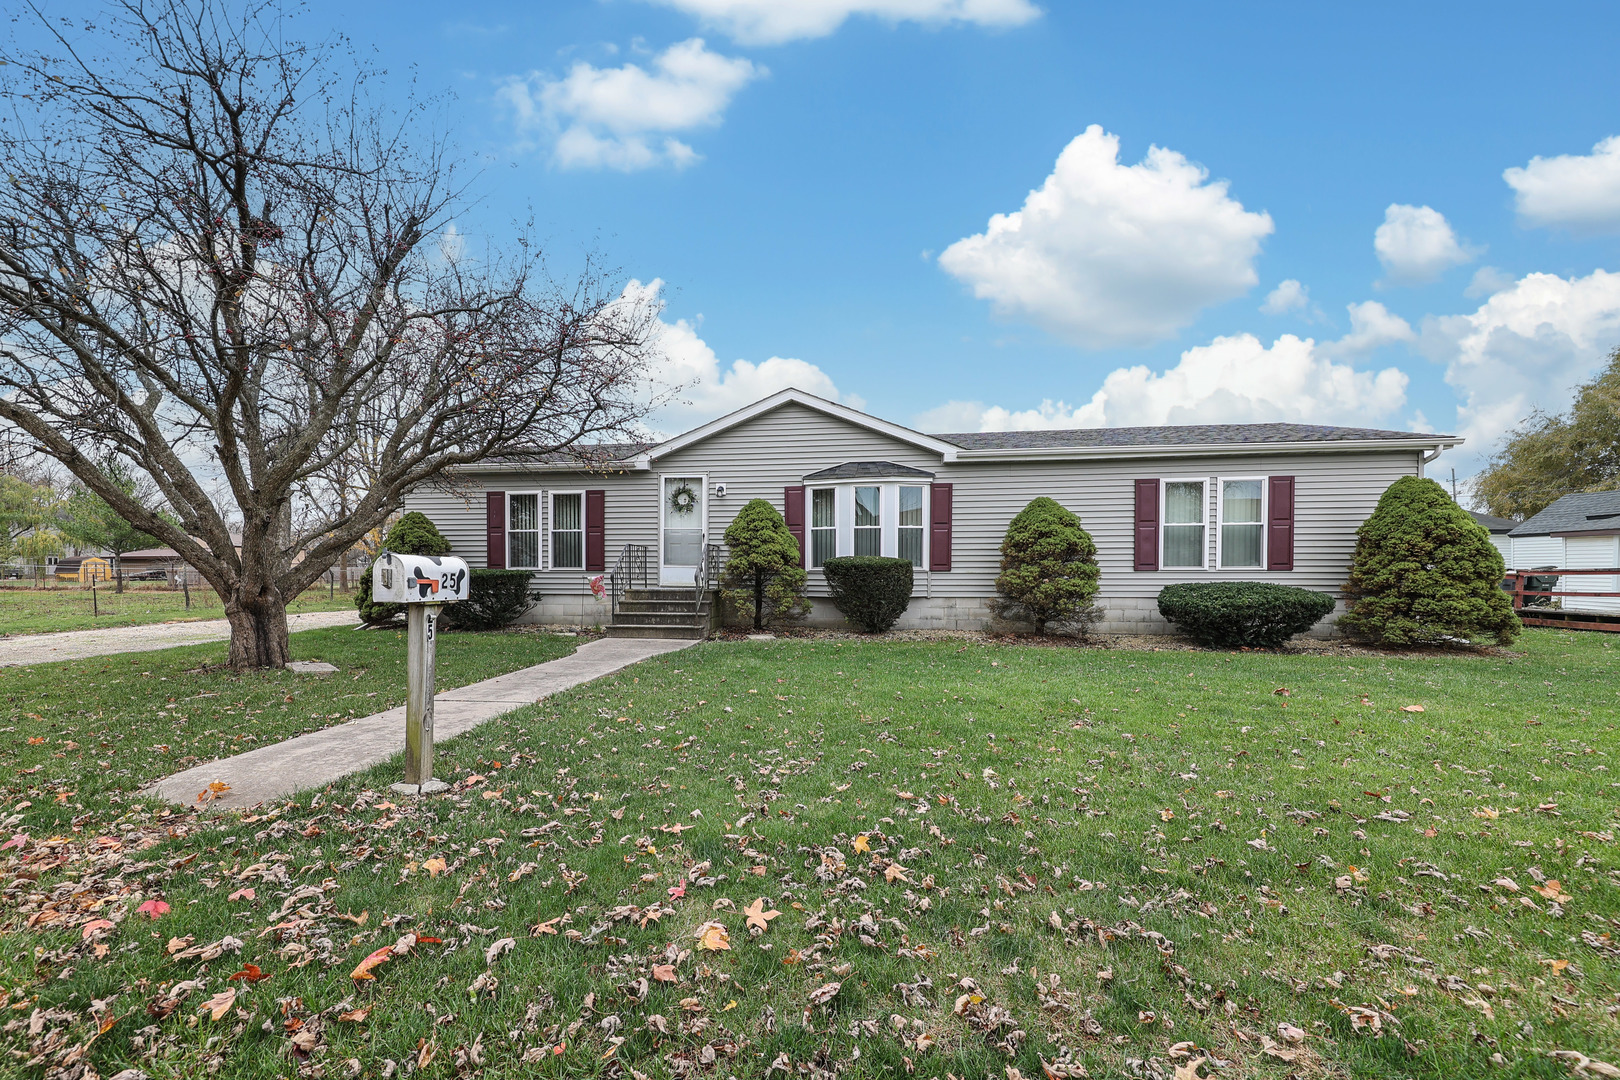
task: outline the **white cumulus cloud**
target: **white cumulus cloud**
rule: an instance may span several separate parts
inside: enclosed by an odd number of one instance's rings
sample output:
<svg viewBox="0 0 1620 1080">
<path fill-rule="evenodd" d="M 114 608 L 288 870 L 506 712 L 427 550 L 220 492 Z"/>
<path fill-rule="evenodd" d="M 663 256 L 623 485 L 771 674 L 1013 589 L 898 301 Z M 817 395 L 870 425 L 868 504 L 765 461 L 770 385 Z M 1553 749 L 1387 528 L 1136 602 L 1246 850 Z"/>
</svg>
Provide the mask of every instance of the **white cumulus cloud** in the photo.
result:
<svg viewBox="0 0 1620 1080">
<path fill-rule="evenodd" d="M 790 386 L 861 410 L 865 404 L 858 396 L 841 392 L 829 375 L 812 362 L 775 355 L 757 363 L 738 358 L 727 367 L 698 332 L 698 324 L 682 318 L 670 323 L 659 316 L 654 344 L 661 358 L 652 375 L 654 393 L 677 389 L 676 395 L 650 421 L 652 427 L 663 435 L 673 435 L 730 412 Z M 624 289 L 624 301 L 664 309 L 661 278 L 644 283 L 633 279 Z"/>
<path fill-rule="evenodd" d="M 1378 301 L 1347 304 L 1351 327 L 1346 337 L 1321 345 L 1322 351 L 1329 355 L 1348 355 L 1368 352 L 1390 344 L 1415 341 L 1417 335 L 1406 320 L 1390 312 Z"/>
<path fill-rule="evenodd" d="M 1470 455 L 1486 454 L 1537 407 L 1555 411 L 1567 407 L 1573 387 L 1591 376 L 1620 342 L 1620 274 L 1598 270 L 1584 277 L 1566 279 L 1552 274 L 1532 273 L 1491 296 L 1472 314 L 1433 318 L 1424 325 L 1424 351 L 1446 364 L 1446 379 L 1462 399 L 1458 409 L 1459 433 L 1468 438 Z"/>
<path fill-rule="evenodd" d="M 700 37 L 675 44 L 654 57 L 646 68 L 634 63 L 608 69 L 577 61 L 561 79 L 538 72 L 507 78 L 496 94 L 510 111 L 518 131 L 524 138 L 550 138 L 554 162 L 562 168 L 604 168 L 633 171 L 664 165 L 680 168 L 699 160 L 696 150 L 675 135 L 719 124 L 734 94 L 767 71 L 745 58 L 727 57 L 708 49 Z"/>
<path fill-rule="evenodd" d="M 1374 247 L 1392 282 L 1404 284 L 1418 284 L 1434 280 L 1449 268 L 1472 261 L 1479 252 L 1461 243 L 1444 215 L 1428 206 L 1392 204 L 1386 210 L 1384 221 L 1375 232 Z"/>
<path fill-rule="evenodd" d="M 1263 314 L 1279 315 L 1298 309 L 1303 309 L 1309 306 L 1309 289 L 1296 279 L 1288 279 L 1281 282 L 1267 295 L 1260 308 Z"/>
<path fill-rule="evenodd" d="M 1141 365 L 1111 371 L 1089 401 L 1074 407 L 1060 400 L 1045 400 L 1036 408 L 1017 410 L 955 400 L 919 416 L 915 422 L 924 430 L 1023 430 L 1117 426 L 1288 421 L 1306 423 L 1368 423 L 1390 415 L 1405 404 L 1408 375 L 1394 367 L 1371 373 L 1331 359 L 1311 340 L 1283 334 L 1268 347 L 1251 333 L 1217 337 L 1209 344 L 1184 350 L 1177 365 L 1161 373 Z"/>
<path fill-rule="evenodd" d="M 1590 155 L 1560 155 L 1552 158 L 1534 157 L 1526 166 L 1507 168 L 1502 177 L 1515 192 L 1518 216 L 1526 223 L 1543 226 L 1562 226 L 1576 232 L 1602 232 L 1620 229 L 1620 136 L 1610 136 L 1595 145 Z"/>
<path fill-rule="evenodd" d="M 991 27 L 1010 27 L 1024 24 L 1040 16 L 1040 9 L 1028 0 L 656 0 L 694 16 L 739 41 L 752 44 L 774 44 L 829 35 L 851 16 L 868 16 L 894 23 L 908 21 L 933 25 L 965 23 Z"/>
<path fill-rule="evenodd" d="M 986 231 L 957 241 L 940 254 L 940 265 L 1006 317 L 1027 318 L 1068 341 L 1087 346 L 1141 343 L 1173 336 L 1205 307 L 1240 296 L 1258 283 L 1254 263 L 1263 239 L 1275 228 L 1269 214 L 1250 212 L 1229 196 L 1226 181 L 1209 181 L 1207 171 L 1174 150 L 1153 146 L 1140 164 L 1120 165 L 1118 137 L 1093 124 L 1068 144 L 1041 188 L 1030 192 L 1020 210 L 991 217 Z"/>
</svg>

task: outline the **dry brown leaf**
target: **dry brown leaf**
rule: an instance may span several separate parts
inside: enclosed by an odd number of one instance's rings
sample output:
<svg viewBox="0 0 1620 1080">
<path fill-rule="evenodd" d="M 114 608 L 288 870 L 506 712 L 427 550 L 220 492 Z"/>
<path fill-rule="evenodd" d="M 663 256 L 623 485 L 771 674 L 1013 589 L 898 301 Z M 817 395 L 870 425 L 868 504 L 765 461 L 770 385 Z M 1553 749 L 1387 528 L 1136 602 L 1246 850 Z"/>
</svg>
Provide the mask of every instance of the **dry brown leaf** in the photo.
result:
<svg viewBox="0 0 1620 1080">
<path fill-rule="evenodd" d="M 651 967 L 652 976 L 655 981 L 672 983 L 678 981 L 678 977 L 676 973 L 676 968 L 674 964 L 656 964 Z"/>
<path fill-rule="evenodd" d="M 698 940 L 700 948 L 707 951 L 715 951 L 730 950 L 729 933 L 724 924 L 718 921 L 711 921 L 705 923 L 696 930 L 694 935 Z"/>
<path fill-rule="evenodd" d="M 1175 1067 L 1174 1074 L 1174 1080 L 1202 1080 L 1198 1071 L 1200 1067 L 1207 1062 L 1208 1057 L 1200 1056 Z"/>
<path fill-rule="evenodd" d="M 422 868 L 428 872 L 432 878 L 436 878 L 447 869 L 447 862 L 442 858 L 435 857 L 425 860 L 422 864 Z"/>
<path fill-rule="evenodd" d="M 809 995 L 809 1001 L 811 1005 L 824 1005 L 831 1001 L 838 993 L 841 987 L 841 982 L 830 982 L 815 989 Z"/>
<path fill-rule="evenodd" d="M 223 1018 L 234 1005 L 237 994 L 236 988 L 232 988 L 219 992 L 209 999 L 199 1008 L 199 1012 L 208 1011 L 211 1020 L 217 1021 Z"/>
<path fill-rule="evenodd" d="M 858 854 L 863 853 L 868 853 L 870 850 L 868 835 L 863 834 L 855 836 L 852 846 L 853 851 Z"/>
<path fill-rule="evenodd" d="M 781 915 L 779 910 L 765 910 L 766 898 L 760 897 L 743 909 L 748 927 L 751 931 L 756 929 L 760 932 L 767 930 L 769 921 Z"/>
<path fill-rule="evenodd" d="M 372 980 L 376 977 L 371 973 L 374 968 L 390 959 L 393 953 L 393 946 L 385 946 L 374 951 L 361 961 L 350 975 L 353 980 Z"/>
<path fill-rule="evenodd" d="M 372 1005 L 359 1008 L 343 1012 L 337 1015 L 337 1020 L 345 1022 L 363 1022 L 367 1019 L 372 1008 Z"/>
</svg>

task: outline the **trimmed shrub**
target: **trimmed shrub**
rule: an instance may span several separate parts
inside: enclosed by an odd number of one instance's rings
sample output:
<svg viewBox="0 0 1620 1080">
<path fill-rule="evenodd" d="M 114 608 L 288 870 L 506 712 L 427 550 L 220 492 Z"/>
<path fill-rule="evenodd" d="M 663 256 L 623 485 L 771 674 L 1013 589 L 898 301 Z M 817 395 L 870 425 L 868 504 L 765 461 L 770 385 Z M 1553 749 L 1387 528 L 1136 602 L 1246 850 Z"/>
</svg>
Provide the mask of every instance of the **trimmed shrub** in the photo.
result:
<svg viewBox="0 0 1620 1080">
<path fill-rule="evenodd" d="M 384 549 L 400 554 L 440 556 L 450 552 L 452 546 L 427 516 L 419 512 L 413 511 L 402 516 L 389 530 L 384 541 Z M 361 576 L 355 599 L 358 612 L 363 622 L 374 625 L 388 621 L 403 612 L 404 605 L 372 602 L 372 572 L 369 565 Z"/>
<path fill-rule="evenodd" d="M 1401 646 L 1471 642 L 1487 638 L 1504 645 L 1513 642 L 1523 628 L 1507 593 L 1500 588 L 1505 564 L 1488 533 L 1433 479 L 1406 476 L 1395 481 L 1384 493 L 1373 513 L 1357 532 L 1357 546 L 1345 587 L 1348 609 L 1337 625 L 1348 634 L 1380 645 Z"/>
<path fill-rule="evenodd" d="M 1158 596 L 1158 612 L 1195 640 L 1211 647 L 1276 647 L 1298 633 L 1305 632 L 1334 610 L 1335 602 L 1331 595 L 1295 587 L 1268 583 L 1236 581 L 1173 584 L 1164 588 Z"/>
<path fill-rule="evenodd" d="M 447 605 L 444 611 L 444 621 L 450 628 L 460 630 L 494 630 L 510 625 L 523 615 L 533 603 L 530 597 L 531 571 L 525 570 L 485 569 L 471 569 L 468 600 Z"/>
<path fill-rule="evenodd" d="M 890 629 L 908 607 L 913 584 L 913 568 L 909 560 L 871 556 L 853 556 L 827 559 L 823 568 L 834 604 L 849 622 L 870 633 L 881 633 Z"/>
<path fill-rule="evenodd" d="M 1001 547 L 1001 573 L 995 582 L 999 596 L 991 601 L 991 609 L 1001 618 L 1033 624 L 1039 634 L 1053 630 L 1084 635 L 1103 613 L 1091 603 L 1100 588 L 1096 546 L 1076 515 L 1049 497 L 1039 497 L 1030 502 L 1010 523 Z"/>
<path fill-rule="evenodd" d="M 810 605 L 804 594 L 808 575 L 800 565 L 801 557 L 798 543 L 775 506 L 765 499 L 753 499 L 741 509 L 723 536 L 729 552 L 721 580 L 723 599 L 758 631 L 769 625 L 799 620 L 809 613 Z"/>
</svg>

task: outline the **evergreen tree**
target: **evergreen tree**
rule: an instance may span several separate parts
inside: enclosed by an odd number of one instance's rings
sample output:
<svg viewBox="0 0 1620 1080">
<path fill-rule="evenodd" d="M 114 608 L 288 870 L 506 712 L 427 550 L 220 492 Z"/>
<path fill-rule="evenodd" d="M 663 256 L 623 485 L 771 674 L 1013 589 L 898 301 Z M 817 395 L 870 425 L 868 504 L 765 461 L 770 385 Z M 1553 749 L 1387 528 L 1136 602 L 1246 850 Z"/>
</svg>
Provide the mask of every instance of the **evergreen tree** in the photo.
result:
<svg viewBox="0 0 1620 1080">
<path fill-rule="evenodd" d="M 723 535 L 730 553 L 722 579 L 723 597 L 742 618 L 750 619 L 756 632 L 771 624 L 803 619 L 811 608 L 804 594 L 808 575 L 801 565 L 800 546 L 776 508 L 765 499 L 753 499 L 744 506 Z"/>
<path fill-rule="evenodd" d="M 452 546 L 425 514 L 413 511 L 402 516 L 389 530 L 383 544 L 384 550 L 399 554 L 440 556 L 450 552 Z M 404 605 L 372 602 L 372 573 L 369 567 L 362 575 L 356 594 L 356 607 L 363 622 L 373 625 L 388 621 L 404 611 Z"/>
<path fill-rule="evenodd" d="M 1344 589 L 1349 609 L 1337 625 L 1350 635 L 1383 645 L 1400 646 L 1453 643 L 1487 638 L 1504 645 L 1514 641 L 1522 628 L 1508 594 L 1501 589 L 1505 564 L 1486 531 L 1434 480 L 1407 475 L 1394 482 L 1380 499 L 1376 509 L 1359 530 L 1356 551 Z"/>
<path fill-rule="evenodd" d="M 1092 603 L 1100 587 L 1095 541 L 1082 526 L 1079 517 L 1048 497 L 1039 497 L 1030 502 L 1010 523 L 1001 548 L 1001 573 L 995 582 L 999 596 L 990 602 L 993 610 L 1001 618 L 1033 623 L 1038 633 L 1046 633 L 1049 626 L 1084 634 L 1102 613 Z"/>
</svg>

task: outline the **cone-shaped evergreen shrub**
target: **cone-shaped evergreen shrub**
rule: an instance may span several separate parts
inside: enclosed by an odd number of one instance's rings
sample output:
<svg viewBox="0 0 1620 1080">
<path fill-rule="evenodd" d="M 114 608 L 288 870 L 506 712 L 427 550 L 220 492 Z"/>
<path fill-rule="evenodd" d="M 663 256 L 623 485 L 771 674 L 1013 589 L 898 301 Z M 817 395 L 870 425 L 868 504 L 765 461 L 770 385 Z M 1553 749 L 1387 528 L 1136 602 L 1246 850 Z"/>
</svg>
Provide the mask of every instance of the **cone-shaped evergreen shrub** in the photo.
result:
<svg viewBox="0 0 1620 1080">
<path fill-rule="evenodd" d="M 1346 633 L 1378 644 L 1396 646 L 1451 643 L 1487 639 L 1506 645 L 1516 639 L 1522 628 L 1507 593 L 1501 589 L 1505 563 L 1484 529 L 1432 479 L 1407 476 L 1392 483 L 1358 533 L 1357 547 L 1345 588 L 1348 610 L 1338 624 Z"/>
<path fill-rule="evenodd" d="M 413 511 L 402 516 L 389 530 L 384 541 L 384 549 L 395 553 L 438 556 L 450 553 L 451 545 L 426 515 Z M 376 603 L 372 602 L 372 572 L 369 566 L 362 575 L 356 594 L 356 606 L 362 621 L 373 625 L 388 621 L 404 611 L 403 606 L 398 604 Z"/>
<path fill-rule="evenodd" d="M 1030 502 L 1010 523 L 1001 548 L 1001 573 L 995 582 L 999 596 L 991 601 L 992 610 L 1001 618 L 1034 624 L 1037 632 L 1085 633 L 1103 613 L 1092 604 L 1099 588 L 1099 571 L 1094 540 L 1082 526 L 1079 517 L 1049 497 L 1039 497 Z"/>
<path fill-rule="evenodd" d="M 756 631 L 770 625 L 802 619 L 811 609 L 805 594 L 807 573 L 800 565 L 799 544 L 774 506 L 765 499 L 753 499 L 742 508 L 724 534 L 728 557 L 721 581 L 723 598 L 740 617 L 750 622 Z"/>
</svg>

